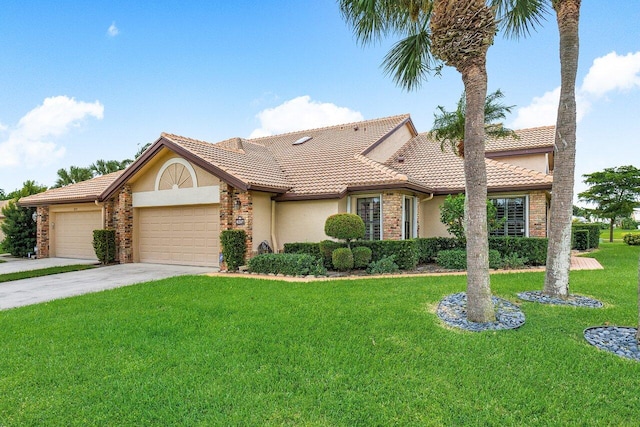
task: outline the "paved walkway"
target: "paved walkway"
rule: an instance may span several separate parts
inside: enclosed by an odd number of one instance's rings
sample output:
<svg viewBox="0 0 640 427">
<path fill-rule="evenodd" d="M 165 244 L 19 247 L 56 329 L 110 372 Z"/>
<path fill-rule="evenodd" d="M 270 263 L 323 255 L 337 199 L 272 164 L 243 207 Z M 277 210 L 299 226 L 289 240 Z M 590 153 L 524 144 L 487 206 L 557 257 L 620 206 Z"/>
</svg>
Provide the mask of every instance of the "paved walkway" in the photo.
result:
<svg viewBox="0 0 640 427">
<path fill-rule="evenodd" d="M 571 261 L 570 270 L 592 270 L 605 269 L 597 260 L 593 258 L 581 257 L 572 256 Z"/>
<path fill-rule="evenodd" d="M 134 263 L 108 266 L 93 269 L 0 283 L 0 310 L 28 305 L 131 285 L 138 283 L 161 279 L 174 276 L 211 273 L 215 268 Z M 34 260 L 0 263 L 0 274 L 7 273 L 17 268 L 21 271 L 45 268 L 51 264 L 62 265 L 75 264 L 77 260 L 72 260 L 56 258 Z M 21 264 L 19 267 L 10 264 Z"/>
</svg>

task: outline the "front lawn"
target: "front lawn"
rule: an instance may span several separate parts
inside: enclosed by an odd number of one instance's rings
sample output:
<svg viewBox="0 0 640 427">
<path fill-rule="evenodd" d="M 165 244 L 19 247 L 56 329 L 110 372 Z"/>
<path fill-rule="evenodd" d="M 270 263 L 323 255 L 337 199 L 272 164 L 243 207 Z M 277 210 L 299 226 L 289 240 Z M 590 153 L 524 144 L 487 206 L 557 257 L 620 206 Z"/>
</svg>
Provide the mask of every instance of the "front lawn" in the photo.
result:
<svg viewBox="0 0 640 427">
<path fill-rule="evenodd" d="M 72 265 L 51 267 L 34 270 L 30 270 L 10 273 L 0 274 L 0 283 L 5 282 L 26 279 L 50 275 L 96 268 L 98 266 L 94 264 L 80 264 L 76 265 Z M 1 259 L 0 262 L 4 262 Z"/>
<path fill-rule="evenodd" d="M 640 417 L 640 364 L 600 351 L 585 342 L 583 329 L 605 323 L 637 326 L 637 247 L 604 243 L 600 251 L 589 254 L 603 263 L 605 270 L 571 272 L 571 292 L 592 296 L 606 303 L 600 310 L 521 303 L 528 320 L 522 328 L 512 331 L 474 333 L 445 329 L 433 312 L 441 297 L 465 289 L 465 276 L 391 278 L 297 283 L 238 278 L 190 276 L 165 280 L 0 312 L 0 425 L 319 425 L 323 426 L 418 425 L 635 425 Z M 517 302 L 516 292 L 541 289 L 544 273 L 493 274 L 491 287 L 496 295 Z"/>
</svg>

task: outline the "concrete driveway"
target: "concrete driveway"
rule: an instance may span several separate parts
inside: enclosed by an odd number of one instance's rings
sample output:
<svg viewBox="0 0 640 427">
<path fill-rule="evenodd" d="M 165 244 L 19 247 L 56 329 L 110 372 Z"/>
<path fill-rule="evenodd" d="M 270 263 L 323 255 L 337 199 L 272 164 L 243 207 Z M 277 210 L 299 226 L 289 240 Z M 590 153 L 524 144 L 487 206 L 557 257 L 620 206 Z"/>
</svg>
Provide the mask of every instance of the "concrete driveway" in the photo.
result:
<svg viewBox="0 0 640 427">
<path fill-rule="evenodd" d="M 23 306 L 125 286 L 174 276 L 210 273 L 217 270 L 211 267 L 200 267 L 134 263 L 100 267 L 93 269 L 0 283 L 0 310 Z M 0 274 L 18 271 L 24 271 L 62 265 L 95 263 L 95 260 L 75 260 L 55 258 L 0 263 Z"/>
</svg>

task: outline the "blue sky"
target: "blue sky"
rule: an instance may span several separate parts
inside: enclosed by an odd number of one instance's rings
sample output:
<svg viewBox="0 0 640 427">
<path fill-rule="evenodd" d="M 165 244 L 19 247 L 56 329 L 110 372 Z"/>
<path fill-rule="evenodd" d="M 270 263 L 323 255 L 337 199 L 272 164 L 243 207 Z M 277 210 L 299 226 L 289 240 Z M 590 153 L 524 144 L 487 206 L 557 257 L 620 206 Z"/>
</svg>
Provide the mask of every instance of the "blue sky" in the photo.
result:
<svg viewBox="0 0 640 427">
<path fill-rule="evenodd" d="M 446 67 L 441 77 L 432 77 L 417 90 L 409 93 L 397 87 L 379 66 L 393 39 L 368 47 L 360 46 L 342 19 L 335 1 L 211 1 L 207 2 L 131 1 L 4 1 L 0 16 L 0 189 L 13 191 L 29 178 L 48 186 L 54 185 L 57 169 L 88 165 L 99 159 L 131 159 L 139 147 L 168 132 L 214 142 L 236 136 L 247 137 L 406 113 L 410 113 L 419 131 L 429 131 L 437 105 L 453 110 L 463 88 L 458 72 Z M 640 1 L 617 0 L 609 2 L 587 1 L 582 3 L 579 69 L 577 83 L 579 110 L 576 191 L 584 190 L 581 174 L 625 164 L 640 166 Z M 506 123 L 515 129 L 555 123 L 559 71 L 557 26 L 553 12 L 542 27 L 525 40 L 508 40 L 498 36 L 488 55 L 489 91 L 502 89 L 507 103 L 517 107 Z"/>
</svg>

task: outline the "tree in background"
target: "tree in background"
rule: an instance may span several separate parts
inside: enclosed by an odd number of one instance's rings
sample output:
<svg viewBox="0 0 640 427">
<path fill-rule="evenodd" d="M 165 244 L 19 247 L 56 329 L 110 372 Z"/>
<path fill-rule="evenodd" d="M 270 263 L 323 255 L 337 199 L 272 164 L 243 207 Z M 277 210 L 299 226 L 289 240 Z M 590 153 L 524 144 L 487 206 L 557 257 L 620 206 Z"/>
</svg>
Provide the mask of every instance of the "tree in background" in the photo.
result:
<svg viewBox="0 0 640 427">
<path fill-rule="evenodd" d="M 464 223 L 465 211 L 465 195 L 461 193 L 455 196 L 449 195 L 445 198 L 444 202 L 440 209 L 441 222 L 447 227 L 447 231 L 458 239 L 464 239 L 465 235 Z M 497 219 L 497 207 L 487 198 L 487 213 L 488 229 L 490 232 L 504 225 L 504 219 Z"/>
<path fill-rule="evenodd" d="M 464 135 L 466 111 L 466 105 L 465 94 L 463 93 L 458 101 L 456 110 L 451 112 L 445 110 L 443 106 L 437 106 L 438 112 L 434 114 L 434 123 L 430 133 L 431 137 L 441 144 L 441 148 L 444 152 L 445 145 L 450 145 L 453 152 L 458 156 L 463 157 L 464 153 Z M 517 134 L 514 131 L 503 126 L 502 122 L 511 111 L 514 106 L 507 106 L 498 101 L 505 96 L 499 89 L 487 96 L 484 105 L 484 121 L 485 133 L 488 137 L 497 138 L 501 138 L 510 137 L 517 138 Z"/>
<path fill-rule="evenodd" d="M 57 171 L 58 178 L 53 188 L 58 188 L 72 184 L 88 180 L 93 178 L 93 172 L 88 168 L 74 166 L 70 166 L 69 170 L 62 168 Z"/>
<path fill-rule="evenodd" d="M 26 181 L 21 189 L 8 194 L 9 198 L 13 199 L 3 208 L 2 212 L 5 218 L 0 227 L 5 234 L 5 238 L 2 243 L 3 248 L 14 256 L 21 257 L 27 256 L 29 252 L 33 253 L 36 245 L 36 224 L 32 217 L 36 209 L 17 206 L 17 202 L 20 198 L 39 193 L 47 190 L 47 186 L 41 186 L 32 181 Z"/>
<path fill-rule="evenodd" d="M 92 172 L 94 177 L 96 176 L 105 175 L 125 169 L 125 168 L 134 161 L 130 159 L 126 159 L 121 161 L 114 160 L 110 160 L 106 161 L 102 159 L 96 160 L 96 162 L 89 166 L 89 170 Z"/>
<path fill-rule="evenodd" d="M 616 219 L 629 217 L 633 213 L 633 209 L 640 206 L 640 170 L 632 166 L 622 166 L 614 168 L 607 168 L 601 171 L 583 175 L 584 180 L 583 182 L 589 185 L 589 189 L 578 194 L 579 200 L 593 204 L 597 207 L 592 212 L 599 217 L 609 219 L 610 223 L 610 242 L 613 242 L 613 230 Z"/>
</svg>

